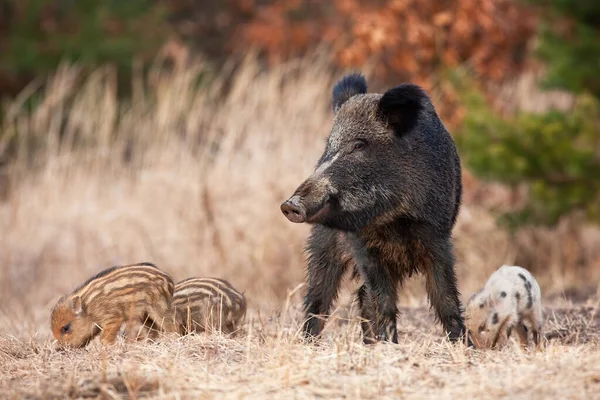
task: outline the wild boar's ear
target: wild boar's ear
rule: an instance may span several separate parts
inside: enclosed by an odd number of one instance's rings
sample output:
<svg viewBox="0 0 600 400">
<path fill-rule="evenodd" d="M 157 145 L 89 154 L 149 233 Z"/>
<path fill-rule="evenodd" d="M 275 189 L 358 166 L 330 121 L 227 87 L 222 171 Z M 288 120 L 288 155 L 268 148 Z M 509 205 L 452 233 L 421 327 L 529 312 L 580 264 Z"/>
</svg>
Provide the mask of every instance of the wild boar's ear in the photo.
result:
<svg viewBox="0 0 600 400">
<path fill-rule="evenodd" d="M 401 135 L 412 130 L 418 121 L 421 111 L 429 101 L 428 96 L 420 86 L 414 84 L 406 83 L 398 86 L 387 91 L 380 100 L 378 106 L 379 115 L 393 128 L 396 134 Z"/>
<path fill-rule="evenodd" d="M 71 301 L 71 308 L 74 313 L 79 316 L 83 314 L 83 310 L 81 298 L 80 296 L 75 296 Z"/>
<path fill-rule="evenodd" d="M 354 73 L 345 76 L 337 82 L 332 91 L 332 107 L 335 114 L 343 104 L 350 98 L 358 94 L 365 94 L 367 91 L 367 81 L 361 73 Z"/>
</svg>

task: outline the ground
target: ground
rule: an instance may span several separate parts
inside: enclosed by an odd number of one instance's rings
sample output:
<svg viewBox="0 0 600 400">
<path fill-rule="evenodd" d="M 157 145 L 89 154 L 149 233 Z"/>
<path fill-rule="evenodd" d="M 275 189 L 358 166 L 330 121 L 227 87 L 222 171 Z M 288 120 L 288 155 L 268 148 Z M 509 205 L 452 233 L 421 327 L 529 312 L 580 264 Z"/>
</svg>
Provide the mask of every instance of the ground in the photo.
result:
<svg viewBox="0 0 600 400">
<path fill-rule="evenodd" d="M 600 388 L 600 317 L 596 303 L 589 301 L 584 304 L 555 306 L 545 308 L 545 348 L 540 351 L 522 350 L 514 344 L 500 351 L 486 350 L 467 350 L 461 344 L 454 345 L 446 340 L 427 307 L 403 307 L 401 311 L 399 344 L 362 345 L 356 319 L 334 319 L 327 327 L 320 346 L 303 345 L 297 337 L 299 311 L 297 307 L 266 319 L 257 315 L 250 319 L 242 332 L 232 339 L 218 334 L 180 337 L 165 337 L 154 343 L 143 341 L 129 343 L 121 338 L 115 346 L 103 348 L 97 340 L 82 350 L 54 351 L 47 331 L 37 337 L 4 335 L 0 337 L 0 387 L 4 398 L 140 398 L 145 397 L 165 399 L 208 398 L 294 398 L 498 398 L 591 398 Z"/>
</svg>

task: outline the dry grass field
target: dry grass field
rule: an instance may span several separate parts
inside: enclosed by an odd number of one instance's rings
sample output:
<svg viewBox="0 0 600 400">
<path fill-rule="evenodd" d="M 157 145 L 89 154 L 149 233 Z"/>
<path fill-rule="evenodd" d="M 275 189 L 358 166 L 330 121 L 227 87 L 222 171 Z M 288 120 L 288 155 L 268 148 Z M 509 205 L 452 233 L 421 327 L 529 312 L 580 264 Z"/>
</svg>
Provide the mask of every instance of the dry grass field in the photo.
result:
<svg viewBox="0 0 600 400">
<path fill-rule="evenodd" d="M 299 314 L 291 310 L 278 316 L 259 318 L 255 316 L 235 338 L 229 338 L 216 334 L 209 336 L 165 337 L 154 343 L 128 343 L 121 339 L 115 346 L 103 349 L 97 341 L 85 349 L 58 352 L 52 348 L 44 332 L 36 336 L 3 335 L 0 339 L 0 361 L 3 365 L 0 383 L 3 398 L 159 398 L 170 399 L 225 398 L 473 398 L 564 399 L 595 398 L 600 387 L 600 318 L 597 304 L 546 308 L 546 336 L 544 350 L 536 352 L 522 349 L 515 344 L 500 351 L 476 351 L 450 344 L 442 335 L 426 307 L 405 307 L 401 309 L 400 345 L 380 344 L 368 347 L 361 344 L 357 319 L 333 319 L 320 346 L 307 346 L 298 341 Z"/>
<path fill-rule="evenodd" d="M 380 398 L 594 398 L 600 389 L 600 320 L 597 288 L 600 275 L 600 234 L 598 229 L 565 220 L 556 230 L 528 229 L 512 237 L 497 227 L 492 212 L 511 195 L 504 188 L 477 183 L 465 172 L 465 201 L 454 233 L 460 289 L 464 300 L 501 264 L 528 261 L 545 294 L 545 350 L 535 353 L 513 346 L 501 351 L 476 351 L 448 343 L 427 307 L 421 279 L 415 278 L 401 290 L 400 345 L 362 346 L 349 288 L 318 346 L 303 345 L 298 338 L 304 264 L 302 250 L 309 227 L 288 223 L 278 206 L 308 174 L 320 154 L 331 122 L 329 93 L 336 78 L 318 58 L 289 63 L 265 73 L 251 57 L 231 76 L 217 72 L 209 85 L 195 88 L 196 73 L 205 67 L 201 62 L 177 65 L 172 70 L 154 69 L 147 78 L 133 81 L 134 99 L 126 104 L 116 101 L 113 71 L 102 68 L 80 83 L 77 67 L 62 67 L 41 92 L 32 87 L 7 107 L 0 143 L 0 155 L 19 131 L 16 163 L 0 172 L 0 398 L 8 398 Z M 213 336 L 165 337 L 157 342 L 120 343 L 104 349 L 96 341 L 83 350 L 55 351 L 52 345 L 48 315 L 56 299 L 110 264 L 151 261 L 179 280 L 191 276 L 223 277 L 248 296 L 248 322 L 236 337 Z M 34 95 L 41 104 L 32 114 L 22 103 Z M 229 88 L 225 97 L 220 94 L 221 87 Z"/>
</svg>

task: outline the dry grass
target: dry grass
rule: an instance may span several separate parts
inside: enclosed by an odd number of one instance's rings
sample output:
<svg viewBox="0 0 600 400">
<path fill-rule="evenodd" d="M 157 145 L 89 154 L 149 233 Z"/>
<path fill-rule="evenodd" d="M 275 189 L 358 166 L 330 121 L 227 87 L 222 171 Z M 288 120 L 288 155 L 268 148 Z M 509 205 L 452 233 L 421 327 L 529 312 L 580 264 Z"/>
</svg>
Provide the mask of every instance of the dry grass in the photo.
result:
<svg viewBox="0 0 600 400">
<path fill-rule="evenodd" d="M 332 322 L 320 346 L 306 346 L 297 339 L 298 312 L 287 313 L 287 323 L 275 318 L 262 324 L 256 321 L 247 325 L 244 333 L 233 339 L 218 335 L 165 338 L 155 343 L 128 343 L 121 341 L 109 349 L 103 349 L 97 341 L 83 350 L 57 352 L 45 341 L 21 340 L 8 336 L 0 337 L 0 360 L 3 366 L 0 378 L 0 388 L 5 398 L 161 398 L 165 399 L 222 398 L 452 398 L 592 398 L 600 388 L 600 318 L 597 305 L 593 307 L 558 309 L 547 315 L 545 350 L 537 352 L 522 350 L 515 344 L 500 351 L 471 351 L 460 345 L 453 345 L 441 337 L 439 326 L 432 323 L 431 313 L 421 308 L 404 309 L 399 345 L 381 344 L 369 347 L 361 344 L 357 320 Z"/>
<path fill-rule="evenodd" d="M 7 174 L 12 185 L 0 205 L 0 262 L 0 371 L 1 392 L 20 397 L 100 396 L 115 398 L 148 394 L 158 398 L 267 397 L 457 397 L 462 395 L 500 397 L 584 397 L 600 387 L 597 315 L 566 304 L 573 317 L 551 316 L 555 309 L 547 308 L 552 342 L 543 354 L 525 354 L 514 348 L 501 352 L 467 352 L 442 340 L 440 327 L 423 308 L 426 302 L 421 278 L 415 278 L 402 291 L 401 345 L 362 347 L 355 322 L 328 325 L 322 347 L 307 347 L 297 342 L 299 290 L 291 299 L 292 310 L 279 320 L 288 292 L 303 281 L 304 266 L 302 250 L 309 227 L 290 224 L 279 211 L 279 205 L 309 173 L 321 152 L 331 119 L 328 95 L 336 78 L 319 58 L 298 61 L 264 73 L 250 57 L 226 83 L 220 74 L 206 87 L 195 89 L 193 83 L 203 63 L 180 64 L 170 71 L 155 69 L 147 80 L 134 81 L 135 96 L 129 105 L 117 102 L 113 74 L 103 68 L 78 85 L 78 69 L 64 66 L 38 95 L 43 104 L 31 114 L 22 105 L 27 91 L 8 108 L 0 144 L 0 152 L 17 131 L 22 139 L 17 162 Z M 55 300 L 94 273 L 113 264 L 151 260 L 179 280 L 191 276 L 218 276 L 230 281 L 249 298 L 249 324 L 236 340 L 217 336 L 166 339 L 156 344 L 121 344 L 105 352 L 96 343 L 87 350 L 57 353 L 49 346 L 49 310 Z M 499 230 L 490 211 L 509 200 L 506 189 L 477 183 L 465 174 L 465 202 L 455 232 L 458 280 L 464 297 L 481 285 L 498 265 L 527 259 L 548 299 L 574 287 L 596 291 L 600 267 L 600 236 L 597 229 L 566 222 L 556 230 L 528 230 L 513 238 Z M 226 97 L 219 95 L 222 86 L 230 87 Z M 33 142 L 43 143 L 32 153 Z M 337 315 L 349 314 L 343 306 Z"/>
</svg>

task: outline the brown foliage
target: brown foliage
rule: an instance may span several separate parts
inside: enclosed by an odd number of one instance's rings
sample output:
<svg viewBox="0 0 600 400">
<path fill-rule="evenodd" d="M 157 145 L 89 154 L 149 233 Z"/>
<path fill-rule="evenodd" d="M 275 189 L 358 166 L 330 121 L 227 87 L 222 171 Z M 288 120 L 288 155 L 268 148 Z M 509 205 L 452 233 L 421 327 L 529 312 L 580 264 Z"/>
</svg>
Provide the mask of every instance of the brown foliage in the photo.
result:
<svg viewBox="0 0 600 400">
<path fill-rule="evenodd" d="M 358 67 L 374 57 L 378 62 L 375 71 L 377 77 L 384 78 L 392 74 L 402 79 L 415 81 L 427 87 L 431 85 L 432 76 L 440 66 L 455 66 L 467 61 L 479 75 L 487 79 L 500 80 L 511 75 L 522 66 L 526 43 L 533 33 L 535 18 L 533 12 L 509 0 L 420 0 L 380 0 L 372 2 L 360 2 L 356 0 L 334 0 L 330 3 L 311 0 L 272 0 L 261 6 L 250 0 L 238 1 L 251 13 L 250 21 L 242 24 L 237 34 L 232 37 L 235 49 L 243 49 L 250 45 L 258 47 L 268 55 L 269 61 L 275 62 L 313 47 L 319 40 L 334 45 L 336 62 L 343 67 Z"/>
<path fill-rule="evenodd" d="M 176 23 L 181 34 L 194 42 L 208 57 L 221 59 L 230 54 L 243 54 L 250 48 L 257 48 L 271 66 L 294 57 L 302 56 L 322 43 L 330 47 L 334 64 L 342 68 L 364 68 L 367 62 L 373 61 L 374 82 L 390 84 L 406 81 L 416 82 L 433 93 L 441 115 L 450 127 L 460 123 L 463 112 L 457 104 L 457 95 L 449 83 L 436 77 L 442 68 L 467 64 L 486 82 L 500 82 L 517 74 L 523 68 L 527 44 L 534 31 L 536 16 L 532 10 L 510 0 L 378 0 L 370 2 L 351 0 L 320 1 L 316 0 L 235 0 L 197 4 L 187 0 L 167 0 L 166 4 L 180 16 Z"/>
</svg>

